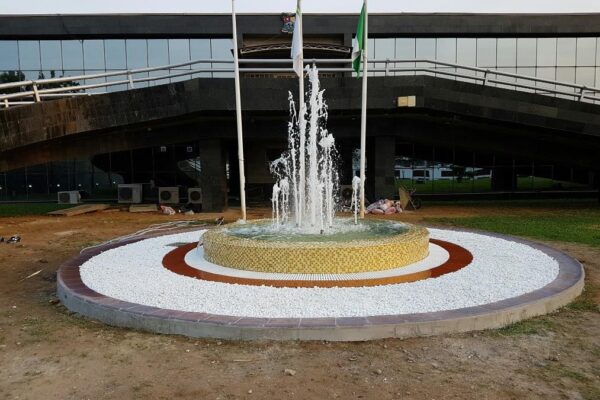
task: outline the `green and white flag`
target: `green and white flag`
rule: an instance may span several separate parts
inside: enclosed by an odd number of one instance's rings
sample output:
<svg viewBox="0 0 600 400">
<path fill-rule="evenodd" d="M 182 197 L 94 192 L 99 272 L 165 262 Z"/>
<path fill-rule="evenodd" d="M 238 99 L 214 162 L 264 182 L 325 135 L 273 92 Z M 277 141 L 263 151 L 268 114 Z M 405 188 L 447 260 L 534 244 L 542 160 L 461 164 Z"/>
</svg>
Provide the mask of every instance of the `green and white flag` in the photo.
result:
<svg viewBox="0 0 600 400">
<path fill-rule="evenodd" d="M 356 35 L 353 40 L 352 59 L 353 68 L 359 77 L 360 75 L 361 57 L 364 46 L 365 34 L 364 36 L 365 18 L 366 8 L 364 3 L 363 5 L 357 26 Z"/>
<path fill-rule="evenodd" d="M 298 1 L 294 25 L 291 53 L 291 57 L 293 60 L 293 68 L 296 73 L 299 77 L 303 74 L 303 51 L 302 53 L 303 46 L 302 35 L 301 30 L 302 18 L 300 6 L 300 1 Z"/>
</svg>

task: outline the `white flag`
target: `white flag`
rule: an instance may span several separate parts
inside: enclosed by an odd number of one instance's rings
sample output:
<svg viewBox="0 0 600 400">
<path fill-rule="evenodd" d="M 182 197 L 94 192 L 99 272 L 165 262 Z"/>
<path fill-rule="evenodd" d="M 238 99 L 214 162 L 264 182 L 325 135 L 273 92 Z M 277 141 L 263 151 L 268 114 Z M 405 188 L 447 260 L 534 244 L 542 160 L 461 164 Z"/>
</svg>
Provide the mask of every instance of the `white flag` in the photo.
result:
<svg viewBox="0 0 600 400">
<path fill-rule="evenodd" d="M 303 74 L 303 53 L 302 51 L 303 47 L 302 34 L 300 33 L 302 21 L 302 17 L 300 7 L 298 3 L 294 25 L 293 37 L 292 40 L 291 57 L 293 60 L 293 68 L 297 75 L 300 76 Z"/>
</svg>

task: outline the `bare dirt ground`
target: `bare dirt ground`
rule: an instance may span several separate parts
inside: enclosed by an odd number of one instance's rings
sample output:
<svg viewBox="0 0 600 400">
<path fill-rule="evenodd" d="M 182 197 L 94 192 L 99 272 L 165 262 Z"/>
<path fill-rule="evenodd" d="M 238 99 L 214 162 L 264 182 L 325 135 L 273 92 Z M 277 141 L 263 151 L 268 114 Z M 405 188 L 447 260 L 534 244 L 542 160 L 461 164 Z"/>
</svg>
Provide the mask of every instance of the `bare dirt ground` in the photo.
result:
<svg viewBox="0 0 600 400">
<path fill-rule="evenodd" d="M 0 399 L 131 399 L 140 398 L 173 399 L 231 399 L 238 398 L 275 399 L 288 398 L 393 399 L 600 399 L 600 251 L 596 248 L 564 243 L 551 243 L 580 260 L 586 267 L 586 293 L 572 305 L 551 315 L 534 319 L 500 330 L 425 338 L 349 343 L 309 342 L 234 342 L 192 339 L 113 328 L 71 313 L 55 301 L 55 273 L 60 264 L 76 254 L 83 247 L 144 228 L 150 224 L 185 218 L 118 212 L 102 212 L 76 217 L 22 217 L 0 218 L 0 235 L 20 234 L 24 240 L 18 245 L 0 244 Z M 430 216 L 467 216 L 508 212 L 487 207 L 453 206 L 432 206 L 414 213 L 404 213 L 400 219 L 415 222 Z M 530 216 L 545 210 L 512 210 Z M 212 218 L 216 215 L 198 214 L 195 219 Z M 269 214 L 266 210 L 252 213 L 256 217 Z M 295 375 L 285 374 L 283 369 L 294 369 Z M 40 273 L 28 279 L 23 279 L 41 269 Z"/>
</svg>

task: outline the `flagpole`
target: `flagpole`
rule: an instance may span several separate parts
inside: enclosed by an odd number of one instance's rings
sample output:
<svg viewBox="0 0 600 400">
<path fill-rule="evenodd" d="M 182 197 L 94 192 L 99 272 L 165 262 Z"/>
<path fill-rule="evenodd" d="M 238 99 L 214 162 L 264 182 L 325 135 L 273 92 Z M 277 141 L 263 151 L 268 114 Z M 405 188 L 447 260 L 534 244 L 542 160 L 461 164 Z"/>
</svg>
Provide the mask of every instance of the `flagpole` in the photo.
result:
<svg viewBox="0 0 600 400">
<path fill-rule="evenodd" d="M 363 70 L 362 83 L 361 121 L 360 154 L 360 217 L 364 219 L 365 213 L 365 169 L 366 147 L 366 134 L 367 90 L 368 60 L 368 19 L 367 0 L 364 0 L 365 17 L 364 24 L 363 49 L 361 53 Z"/>
<path fill-rule="evenodd" d="M 305 210 L 305 176 L 306 172 L 305 163 L 305 133 L 303 128 L 305 124 L 304 107 L 304 73 L 302 68 L 302 71 L 299 75 L 299 136 L 300 134 L 299 143 L 299 198 L 300 203 L 298 210 L 297 222 L 301 223 L 303 214 Z M 301 0 L 297 0 L 297 7 L 295 23 L 299 23 L 298 28 L 300 46 L 299 50 L 300 54 L 301 65 L 303 66 L 303 33 Z M 298 14 L 300 14 L 300 18 L 298 18 Z"/>
<path fill-rule="evenodd" d="M 238 153 L 239 174 L 240 186 L 240 197 L 242 220 L 246 221 L 246 209 L 245 186 L 244 157 L 243 141 L 242 118 L 241 100 L 239 71 L 236 21 L 235 4 L 235 0 L 232 0 L 232 18 L 233 40 L 234 65 L 235 97 L 236 111 L 237 131 Z"/>
</svg>

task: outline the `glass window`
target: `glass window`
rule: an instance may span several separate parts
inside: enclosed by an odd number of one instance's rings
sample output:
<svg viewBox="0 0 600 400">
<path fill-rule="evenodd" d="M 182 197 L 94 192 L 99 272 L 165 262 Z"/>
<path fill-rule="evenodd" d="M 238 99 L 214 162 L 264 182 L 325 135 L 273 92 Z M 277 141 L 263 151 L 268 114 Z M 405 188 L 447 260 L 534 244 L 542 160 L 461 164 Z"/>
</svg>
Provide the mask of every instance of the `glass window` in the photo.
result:
<svg viewBox="0 0 600 400">
<path fill-rule="evenodd" d="M 576 62 L 576 66 L 594 66 L 595 61 L 596 57 L 596 38 L 589 38 L 581 37 L 577 39 Z"/>
<path fill-rule="evenodd" d="M 171 64 L 186 62 L 190 60 L 190 56 L 189 39 L 169 39 L 168 43 L 169 49 L 169 59 Z M 189 66 L 185 66 L 180 68 L 189 69 Z"/>
<path fill-rule="evenodd" d="M 382 38 L 378 39 L 375 39 L 375 59 L 393 59 L 395 56 L 395 42 L 394 38 Z M 385 68 L 386 64 L 384 63 L 377 63 L 376 68 Z M 375 74 L 384 76 L 386 72 L 379 72 Z M 393 64 L 390 63 L 389 68 L 393 67 Z"/>
<path fill-rule="evenodd" d="M 537 42 L 537 66 L 556 66 L 556 54 L 557 38 L 539 38 Z"/>
<path fill-rule="evenodd" d="M 416 59 L 422 59 L 435 60 L 436 54 L 436 39 L 432 38 L 417 38 L 416 41 Z M 418 66 L 429 68 L 434 68 L 434 65 L 427 63 L 417 63 L 417 67 Z"/>
<path fill-rule="evenodd" d="M 456 38 L 438 38 L 436 46 L 436 59 L 439 61 L 451 63 L 456 63 Z"/>
<path fill-rule="evenodd" d="M 576 38 L 558 38 L 557 43 L 557 66 L 575 66 L 576 58 Z"/>
<path fill-rule="evenodd" d="M 84 69 L 105 69 L 105 61 L 104 40 L 83 40 L 84 64 Z"/>
<path fill-rule="evenodd" d="M 190 48 L 191 60 L 209 59 L 211 58 L 210 47 L 210 39 L 190 39 Z M 192 68 L 195 69 L 210 68 L 210 63 L 199 63 L 192 65 Z M 210 72 L 204 72 L 197 74 L 193 75 L 193 77 L 210 77 Z"/>
<path fill-rule="evenodd" d="M 395 44 L 395 58 L 400 59 L 415 59 L 415 39 L 411 38 L 397 38 Z M 397 68 L 408 68 L 413 67 L 416 65 L 413 63 L 398 63 L 394 66 Z M 396 72 L 397 75 L 414 75 L 414 72 Z"/>
<path fill-rule="evenodd" d="M 39 41 L 19 41 L 18 43 L 20 64 L 20 69 L 25 70 L 39 70 L 41 66 L 40 63 L 40 56 Z"/>
<path fill-rule="evenodd" d="M 133 69 L 147 67 L 147 44 L 145 39 L 127 39 L 126 42 L 127 64 L 127 69 Z"/>
<path fill-rule="evenodd" d="M 401 59 L 415 59 L 415 39 L 401 38 L 397 38 L 396 41 L 395 57 Z"/>
<path fill-rule="evenodd" d="M 85 85 L 89 85 L 105 83 L 107 78 L 103 77 L 101 78 L 89 79 L 85 80 Z M 86 89 L 87 94 L 88 93 L 103 93 L 107 91 L 107 87 L 97 87 L 99 88 L 94 88 Z M 100 74 L 106 71 L 102 70 L 104 69 L 100 70 L 86 70 L 86 74 Z"/>
<path fill-rule="evenodd" d="M 150 39 L 147 41 L 148 49 L 148 66 L 161 66 L 169 64 L 169 50 L 168 41 L 165 39 Z"/>
<path fill-rule="evenodd" d="M 556 80 L 556 75 L 555 77 L 556 69 L 553 67 L 538 67 L 536 70 L 536 77 L 549 80 Z M 543 82 L 537 82 L 535 86 L 545 89 L 554 89 L 556 85 Z"/>
<path fill-rule="evenodd" d="M 83 68 L 83 50 L 82 41 L 76 40 L 71 41 L 62 41 L 62 45 L 63 65 L 64 69 L 75 70 L 73 69 L 82 70 Z"/>
<path fill-rule="evenodd" d="M 517 41 L 517 67 L 530 67 L 536 65 L 536 38 L 518 38 Z"/>
<path fill-rule="evenodd" d="M 436 54 L 436 40 L 432 38 L 417 38 L 416 41 L 416 58 L 422 59 L 426 59 L 435 60 Z"/>
<path fill-rule="evenodd" d="M 556 70 L 556 80 L 560 82 L 575 83 L 575 67 L 557 67 Z M 574 91 L 576 89 L 557 85 L 557 89 L 566 92 Z M 561 97 L 569 99 L 573 99 L 573 96 L 561 95 L 557 95 L 557 97 Z"/>
<path fill-rule="evenodd" d="M 518 64 L 516 62 L 517 52 L 517 43 L 515 38 L 499 38 L 497 42 L 497 65 L 500 67 L 514 67 Z"/>
<path fill-rule="evenodd" d="M 595 86 L 595 67 L 576 67 L 576 83 L 580 85 L 584 85 L 590 87 Z"/>
<path fill-rule="evenodd" d="M 517 70 L 517 74 L 530 77 L 535 77 L 536 73 L 536 68 L 528 67 L 518 67 Z M 517 79 L 517 83 L 523 84 L 526 85 L 533 85 L 532 81 L 528 79 Z M 532 92 L 535 90 L 524 88 L 523 88 L 518 89 L 524 91 L 528 92 Z"/>
<path fill-rule="evenodd" d="M 105 40 L 104 44 L 105 48 L 105 60 L 107 69 L 126 69 L 126 61 L 125 40 Z"/>
<path fill-rule="evenodd" d="M 18 48 L 17 41 L 0 41 L 0 69 L 11 70 L 19 70 L 19 65 Z"/>
<path fill-rule="evenodd" d="M 211 39 L 211 54 L 213 59 L 233 59 L 232 49 L 233 45 L 231 39 Z M 212 77 L 232 77 L 234 73 L 226 72 L 224 73 L 214 73 Z M 227 64 L 221 64 L 220 68 L 227 68 Z M 368 43 L 371 45 L 373 43 Z"/>
<path fill-rule="evenodd" d="M 457 38 L 457 64 L 460 64 L 470 66 L 476 66 L 476 39 L 472 38 Z"/>
<path fill-rule="evenodd" d="M 375 58 L 380 59 L 386 59 L 388 58 L 393 59 L 395 56 L 395 42 L 394 38 L 383 38 L 379 39 L 375 39 Z"/>
<path fill-rule="evenodd" d="M 496 67 L 496 38 L 478 38 L 477 41 L 477 66 L 488 67 Z"/>
<path fill-rule="evenodd" d="M 575 68 L 573 67 L 559 67 L 557 68 L 556 69 L 556 80 L 560 82 L 575 83 Z"/>
<path fill-rule="evenodd" d="M 43 69 L 56 71 L 64 69 L 63 68 L 62 64 L 61 45 L 60 41 L 56 40 L 56 41 L 40 41 L 41 57 L 41 65 Z"/>
</svg>

